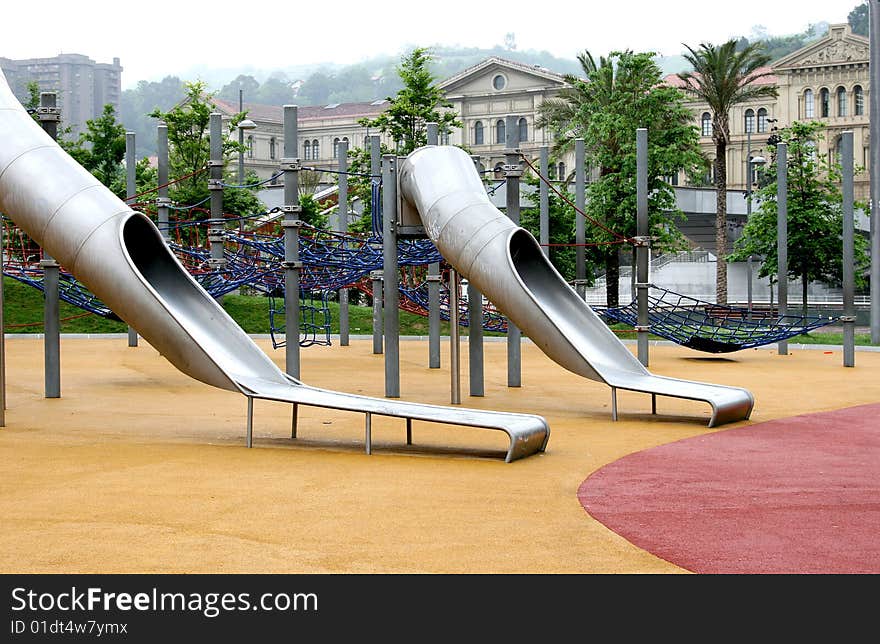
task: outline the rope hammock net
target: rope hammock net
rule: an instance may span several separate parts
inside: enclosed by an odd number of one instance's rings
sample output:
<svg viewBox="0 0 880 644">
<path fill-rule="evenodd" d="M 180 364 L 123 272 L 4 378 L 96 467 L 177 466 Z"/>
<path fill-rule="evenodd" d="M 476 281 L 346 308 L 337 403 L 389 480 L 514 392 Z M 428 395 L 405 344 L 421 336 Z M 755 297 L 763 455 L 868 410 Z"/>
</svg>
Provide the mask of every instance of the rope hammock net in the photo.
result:
<svg viewBox="0 0 880 644">
<path fill-rule="evenodd" d="M 764 345 L 788 339 L 832 323 L 835 319 L 818 316 L 790 315 L 777 316 L 769 312 L 716 304 L 683 295 L 652 284 L 648 290 L 648 307 L 649 327 L 651 333 L 692 349 L 710 353 L 726 353 Z M 638 302 L 634 300 L 624 307 L 608 307 L 599 311 L 608 318 L 634 327 L 638 325 Z"/>
</svg>

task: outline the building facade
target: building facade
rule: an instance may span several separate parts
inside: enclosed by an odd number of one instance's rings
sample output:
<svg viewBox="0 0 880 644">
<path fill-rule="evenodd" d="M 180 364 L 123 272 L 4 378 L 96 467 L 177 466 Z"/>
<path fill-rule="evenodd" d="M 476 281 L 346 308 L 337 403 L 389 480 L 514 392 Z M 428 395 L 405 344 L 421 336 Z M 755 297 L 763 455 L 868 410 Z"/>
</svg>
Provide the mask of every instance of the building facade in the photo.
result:
<svg viewBox="0 0 880 644">
<path fill-rule="evenodd" d="M 484 168 L 499 168 L 505 162 L 504 153 L 509 123 L 516 128 L 517 147 L 533 158 L 537 157 L 539 148 L 551 142 L 550 133 L 534 127 L 540 104 L 564 86 L 563 77 L 546 69 L 492 57 L 438 84 L 443 91 L 463 126 L 442 137 L 443 143 L 463 146 L 479 158 Z M 373 119 L 390 106 L 388 101 L 381 100 L 368 103 L 354 103 L 298 107 L 298 156 L 304 165 L 324 169 L 338 168 L 337 142 L 346 140 L 350 149 L 366 145 L 367 138 L 374 132 L 357 123 L 362 118 Z M 281 154 L 283 108 L 271 106 L 244 103 L 243 108 L 258 127 L 244 135 L 248 149 L 245 161 L 246 169 L 255 171 L 263 180 L 278 172 Z M 213 104 L 227 119 L 239 111 L 236 105 L 214 98 Z M 554 174 L 572 166 L 561 160 L 553 169 Z M 392 148 L 395 144 L 388 136 L 381 135 L 382 142 Z"/>
<path fill-rule="evenodd" d="M 349 149 L 368 146 L 368 136 L 379 132 L 372 132 L 358 123 L 361 118 L 373 119 L 388 107 L 388 101 L 381 100 L 372 102 L 335 104 L 334 105 L 297 107 L 297 153 L 295 158 L 299 158 L 304 167 L 320 170 L 335 170 L 339 167 L 338 144 L 343 141 L 348 143 Z M 270 180 L 278 174 L 283 156 L 283 107 L 243 103 L 243 109 L 256 125 L 254 129 L 246 131 L 243 141 L 246 147 L 244 163 L 246 170 L 255 172 L 261 180 Z M 211 100 L 218 112 L 222 114 L 225 123 L 240 110 L 237 105 L 215 98 Z M 382 142 L 388 144 L 387 137 L 382 136 Z"/>
<path fill-rule="evenodd" d="M 61 110 L 61 127 L 71 127 L 71 136 L 75 137 L 86 130 L 86 121 L 100 117 L 106 104 L 112 105 L 118 116 L 121 97 L 121 77 L 122 69 L 119 58 L 114 58 L 112 64 L 98 63 L 84 55 L 76 54 L 62 54 L 54 57 L 14 60 L 0 57 L 0 67 L 16 97 L 24 104 L 29 100 L 28 83 L 37 82 L 41 92 L 57 92 L 57 105 Z"/>
<path fill-rule="evenodd" d="M 749 157 L 769 158 L 768 139 L 775 131 L 796 122 L 819 120 L 825 125 L 824 138 L 819 142 L 817 153 L 824 155 L 832 162 L 838 161 L 841 134 L 848 130 L 853 131 L 854 165 L 863 170 L 854 177 L 855 199 L 867 200 L 869 195 L 869 57 L 868 39 L 853 34 L 848 24 L 830 25 L 828 33 L 807 46 L 773 62 L 766 71 L 771 73 L 759 82 L 776 85 L 779 96 L 742 103 L 734 107 L 730 115 L 731 136 L 727 154 L 728 189 L 746 191 Z M 715 152 L 711 128 L 712 115 L 707 105 L 693 101 L 688 104 L 694 113 L 695 121 L 700 130 L 702 148 L 707 159 L 714 160 Z M 669 75 L 666 80 L 672 85 L 683 86 L 676 75 Z"/>
</svg>

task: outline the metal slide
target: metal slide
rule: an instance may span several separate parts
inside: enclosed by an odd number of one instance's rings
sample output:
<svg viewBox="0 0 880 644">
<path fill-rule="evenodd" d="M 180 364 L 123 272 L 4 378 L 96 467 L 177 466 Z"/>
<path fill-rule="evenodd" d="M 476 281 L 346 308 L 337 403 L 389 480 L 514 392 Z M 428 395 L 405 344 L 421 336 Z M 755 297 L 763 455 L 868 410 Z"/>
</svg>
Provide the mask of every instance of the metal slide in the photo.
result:
<svg viewBox="0 0 880 644">
<path fill-rule="evenodd" d="M 361 412 L 366 415 L 366 449 L 369 454 L 371 414 L 404 418 L 410 431 L 412 419 L 506 431 L 510 441 L 506 462 L 545 450 L 550 428 L 541 416 L 428 405 L 374 398 L 310 387 L 282 372 L 204 289 L 196 282 L 167 247 L 154 223 L 144 215 L 132 210 L 64 152 L 23 109 L 0 73 L 0 211 L 7 215 L 63 267 L 71 273 L 183 373 L 210 385 L 244 394 L 248 400 L 248 447 L 251 443 L 253 398 L 293 403 L 295 420 L 297 404 Z"/>
<path fill-rule="evenodd" d="M 426 146 L 411 153 L 399 167 L 400 194 L 406 205 L 417 211 L 428 234 L 444 257 L 555 362 L 576 374 L 608 384 L 612 389 L 613 414 L 616 418 L 616 389 L 622 389 L 650 393 L 654 404 L 658 395 L 709 402 L 713 409 L 709 426 L 748 419 L 754 404 L 753 395 L 745 389 L 652 375 L 567 283 L 547 259 L 533 236 L 518 226 L 491 204 L 471 158 L 462 150 L 453 146 Z"/>
</svg>

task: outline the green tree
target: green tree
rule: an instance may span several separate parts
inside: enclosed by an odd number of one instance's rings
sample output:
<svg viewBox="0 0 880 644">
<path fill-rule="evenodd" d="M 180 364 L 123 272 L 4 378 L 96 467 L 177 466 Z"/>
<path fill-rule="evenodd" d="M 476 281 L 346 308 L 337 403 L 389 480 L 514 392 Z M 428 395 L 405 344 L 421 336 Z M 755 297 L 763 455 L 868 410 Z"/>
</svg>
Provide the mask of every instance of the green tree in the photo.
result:
<svg viewBox="0 0 880 644">
<path fill-rule="evenodd" d="M 237 105 L 240 97 L 240 92 L 242 92 L 245 98 L 252 100 L 257 95 L 260 88 L 260 84 L 252 75 L 238 75 L 236 78 L 221 88 L 221 90 L 217 93 L 217 97 L 221 99 Z"/>
<path fill-rule="evenodd" d="M 682 248 L 686 242 L 674 222 L 684 216 L 676 205 L 674 190 L 667 179 L 680 171 L 690 171 L 701 162 L 697 132 L 690 112 L 684 105 L 685 96 L 681 91 L 662 82 L 662 71 L 654 61 L 655 53 L 612 52 L 596 63 L 588 51 L 579 56 L 585 78 L 568 77 L 571 88 L 563 97 L 540 110 L 540 123 L 550 127 L 559 143 L 557 150 L 569 149 L 575 138 L 583 138 L 590 164 L 598 169 L 598 178 L 587 187 L 586 216 L 597 225 L 591 227 L 588 241 L 593 243 L 597 261 L 604 263 L 607 285 L 617 285 L 619 278 L 619 245 L 622 239 L 636 235 L 636 129 L 648 128 L 648 179 L 650 232 L 654 248 L 667 251 Z M 618 306 L 618 288 L 607 288 L 607 306 Z"/>
<path fill-rule="evenodd" d="M 81 134 L 78 140 L 78 149 L 71 151 L 71 155 L 94 176 L 121 198 L 125 198 L 125 176 L 123 162 L 126 151 L 126 129 L 116 119 L 115 108 L 110 104 L 104 105 L 102 117 L 86 121 L 86 131 Z"/>
<path fill-rule="evenodd" d="M 573 245 L 576 240 L 574 211 L 569 204 L 574 202 L 574 195 L 564 190 L 560 190 L 563 196 L 558 195 L 554 190 L 548 190 L 548 199 L 549 249 L 549 257 L 551 262 L 565 279 L 569 281 L 575 279 L 576 252 Z M 528 199 L 536 205 L 522 208 L 520 225 L 532 233 L 538 240 L 540 232 L 540 211 L 538 203 L 539 179 L 529 174 L 525 179 L 526 184 L 534 188 L 534 192 L 528 194 Z M 590 261 L 587 266 L 587 279 L 592 281 L 595 277 L 596 268 Z"/>
<path fill-rule="evenodd" d="M 802 280 L 803 313 L 807 314 L 807 290 L 810 281 L 818 281 L 831 285 L 840 285 L 842 278 L 842 202 L 840 165 L 830 165 L 825 157 L 816 152 L 824 126 L 820 121 L 797 122 L 779 131 L 780 140 L 788 145 L 787 181 L 788 277 Z M 777 222 L 778 217 L 776 148 L 774 143 L 772 164 L 763 172 L 769 181 L 755 194 L 759 206 L 745 226 L 742 237 L 735 243 L 734 252 L 727 258 L 731 261 L 746 261 L 749 256 L 762 256 L 758 275 L 762 277 L 778 277 Z M 867 266 L 867 239 L 861 235 L 855 235 L 855 263 L 857 268 Z M 864 285 L 862 271 L 856 270 L 857 281 Z"/>
<path fill-rule="evenodd" d="M 399 154 L 405 155 L 427 143 L 427 122 L 438 122 L 440 134 L 447 133 L 453 128 L 461 127 L 461 123 L 450 109 L 453 105 L 444 98 L 442 91 L 434 83 L 435 79 L 428 67 L 432 57 L 426 48 L 416 48 L 408 55 L 404 56 L 397 68 L 398 74 L 404 85 L 394 98 L 388 97 L 389 107 L 374 119 L 362 118 L 357 122 L 365 127 L 376 128 L 396 142 Z"/>
<path fill-rule="evenodd" d="M 717 260 L 716 265 L 716 301 L 720 304 L 727 304 L 727 268 L 726 257 L 728 245 L 727 232 L 727 147 L 730 141 L 730 111 L 736 104 L 764 97 L 774 97 L 778 94 L 776 86 L 756 82 L 772 74 L 766 66 L 769 60 L 760 43 L 749 44 L 737 51 L 737 40 L 730 40 L 719 46 L 703 42 L 696 50 L 686 45 L 688 53 L 683 56 L 694 69 L 678 74 L 688 92 L 707 105 L 712 115 L 712 136 L 715 147 L 714 174 L 716 193 L 716 210 L 715 235 Z"/>
<path fill-rule="evenodd" d="M 128 131 L 135 132 L 138 157 L 148 156 L 157 154 L 157 135 L 156 124 L 149 116 L 153 110 L 169 110 L 185 98 L 185 83 L 177 77 L 169 76 L 158 82 L 139 81 L 136 88 L 123 91 L 120 102 L 120 119 Z"/>
<path fill-rule="evenodd" d="M 213 94 L 207 93 L 203 81 L 186 83 L 186 99 L 166 112 L 157 109 L 150 113 L 151 117 L 166 123 L 168 130 L 169 154 L 169 176 L 179 180 L 168 189 L 171 200 L 183 205 L 203 204 L 209 198 L 208 173 L 204 171 L 210 158 L 210 116 L 214 108 L 211 101 Z M 257 187 L 224 188 L 224 212 L 244 216 L 261 212 L 265 207 L 256 195 Z M 232 135 L 240 121 L 246 117 L 246 111 L 233 115 L 228 122 L 228 130 L 223 136 L 222 148 L 224 160 L 228 160 L 242 148 Z M 245 180 L 245 185 L 255 184 L 258 180 L 255 174 L 249 173 Z M 202 219 L 207 216 L 203 212 L 194 218 Z"/>
<path fill-rule="evenodd" d="M 869 8 L 867 2 L 862 2 L 853 9 L 848 15 L 848 22 L 852 29 L 852 33 L 867 37 L 869 36 Z"/>
</svg>

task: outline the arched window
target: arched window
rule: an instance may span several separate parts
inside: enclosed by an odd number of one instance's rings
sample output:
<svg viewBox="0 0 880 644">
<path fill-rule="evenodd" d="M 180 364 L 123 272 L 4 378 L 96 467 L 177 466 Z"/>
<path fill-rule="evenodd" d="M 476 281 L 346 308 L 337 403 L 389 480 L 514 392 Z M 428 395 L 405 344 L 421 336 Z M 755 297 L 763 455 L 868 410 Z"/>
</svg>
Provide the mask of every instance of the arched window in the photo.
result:
<svg viewBox="0 0 880 644">
<path fill-rule="evenodd" d="M 317 160 L 320 158 L 319 149 L 319 143 L 316 139 L 312 141 L 312 156 L 313 160 Z"/>
<path fill-rule="evenodd" d="M 804 114 L 805 118 L 815 118 L 815 113 L 814 94 L 811 89 L 806 89 L 804 92 Z"/>
<path fill-rule="evenodd" d="M 506 131 L 505 122 L 503 119 L 499 119 L 496 123 L 495 130 L 496 128 L 496 133 L 495 142 L 501 144 L 506 143 Z"/>
<path fill-rule="evenodd" d="M 484 144 L 484 129 L 482 121 L 477 121 L 474 126 L 474 137 L 473 141 L 475 145 L 480 145 Z"/>
<path fill-rule="evenodd" d="M 335 159 L 339 158 L 338 157 L 338 145 L 340 141 L 339 137 L 335 137 L 333 141 L 333 145 L 332 156 Z"/>
<path fill-rule="evenodd" d="M 558 165 L 558 174 L 559 180 L 564 181 L 565 181 L 566 177 L 566 167 L 564 162 L 559 162 Z"/>
<path fill-rule="evenodd" d="M 520 142 L 528 141 L 528 126 L 526 118 L 523 117 L 518 120 L 518 133 Z"/>
<path fill-rule="evenodd" d="M 820 115 L 822 118 L 826 118 L 830 116 L 830 94 L 828 88 L 822 88 L 820 91 Z"/>
<path fill-rule="evenodd" d="M 755 133 L 755 113 L 753 109 L 750 108 L 745 111 L 745 131 L 748 133 Z"/>
<path fill-rule="evenodd" d="M 271 137 L 269 143 L 269 155 L 272 160 L 276 159 L 276 141 L 275 137 Z"/>
<path fill-rule="evenodd" d="M 306 140 L 303 145 L 304 151 L 304 155 L 303 153 L 304 160 L 311 160 L 311 145 L 310 141 Z"/>
<path fill-rule="evenodd" d="M 768 113 L 766 108 L 759 108 L 757 115 L 757 133 L 767 133 L 767 117 Z"/>
<path fill-rule="evenodd" d="M 836 91 L 837 101 L 837 114 L 839 117 L 843 117 L 847 116 L 847 110 L 848 106 L 847 101 L 847 94 L 846 90 L 843 86 L 839 86 Z"/>
<path fill-rule="evenodd" d="M 863 116 L 865 112 L 864 111 L 864 95 L 862 86 L 857 85 L 853 87 L 854 101 L 854 115 L 859 116 Z"/>
<path fill-rule="evenodd" d="M 713 135 L 713 131 L 712 118 L 710 112 L 704 112 L 701 117 L 701 135 L 705 137 L 709 137 Z"/>
<path fill-rule="evenodd" d="M 249 135 L 247 139 L 247 158 L 254 158 L 254 139 L 253 135 Z"/>
</svg>

